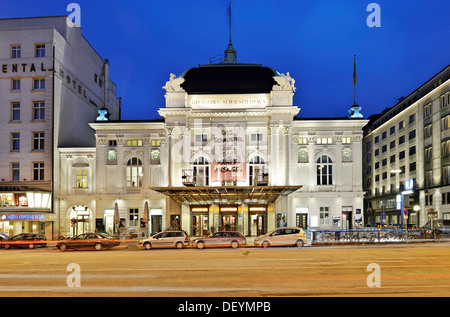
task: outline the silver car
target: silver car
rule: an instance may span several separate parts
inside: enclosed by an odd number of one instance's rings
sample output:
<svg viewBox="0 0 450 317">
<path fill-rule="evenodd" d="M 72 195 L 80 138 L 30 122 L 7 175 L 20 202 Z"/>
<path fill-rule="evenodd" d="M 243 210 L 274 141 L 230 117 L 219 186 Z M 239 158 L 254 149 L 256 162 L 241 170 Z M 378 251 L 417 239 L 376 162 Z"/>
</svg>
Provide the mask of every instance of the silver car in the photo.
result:
<svg viewBox="0 0 450 317">
<path fill-rule="evenodd" d="M 261 236 L 254 240 L 254 246 L 261 246 L 266 248 L 270 246 L 295 246 L 299 248 L 303 247 L 304 243 L 306 243 L 306 235 L 303 229 L 295 227 L 284 227 L 282 228 L 278 228 L 271 231 L 265 235 Z"/>
<path fill-rule="evenodd" d="M 180 249 L 191 244 L 190 243 L 189 235 L 183 230 L 167 230 L 156 234 L 146 239 L 141 240 L 139 243 L 139 247 L 143 247 L 147 250 L 154 248 L 175 248 Z"/>
</svg>

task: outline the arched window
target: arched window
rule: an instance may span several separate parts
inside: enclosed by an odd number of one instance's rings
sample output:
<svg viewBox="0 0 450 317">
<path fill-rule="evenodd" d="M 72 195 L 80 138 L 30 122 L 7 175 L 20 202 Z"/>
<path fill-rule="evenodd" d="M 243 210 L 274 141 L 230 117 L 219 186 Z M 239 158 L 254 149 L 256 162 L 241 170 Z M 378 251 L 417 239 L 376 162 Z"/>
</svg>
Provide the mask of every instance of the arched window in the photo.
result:
<svg viewBox="0 0 450 317">
<path fill-rule="evenodd" d="M 142 175 L 143 177 L 142 168 L 142 162 L 139 158 L 135 157 L 132 157 L 132 158 L 128 160 L 126 168 L 126 187 L 130 188 L 131 187 L 142 187 Z"/>
<path fill-rule="evenodd" d="M 331 158 L 327 155 L 321 155 L 317 160 L 317 185 L 331 185 L 333 184 L 332 169 L 332 162 Z"/>
<path fill-rule="evenodd" d="M 266 171 L 265 170 L 265 164 L 264 159 L 259 156 L 254 156 L 249 162 L 249 184 L 250 186 L 254 185 L 258 185 L 258 182 L 263 180 L 265 176 Z"/>
<path fill-rule="evenodd" d="M 194 161 L 193 166 L 193 171 L 194 181 L 197 186 L 209 186 L 209 170 L 210 172 L 209 162 L 206 158 L 202 157 L 199 157 Z"/>
</svg>

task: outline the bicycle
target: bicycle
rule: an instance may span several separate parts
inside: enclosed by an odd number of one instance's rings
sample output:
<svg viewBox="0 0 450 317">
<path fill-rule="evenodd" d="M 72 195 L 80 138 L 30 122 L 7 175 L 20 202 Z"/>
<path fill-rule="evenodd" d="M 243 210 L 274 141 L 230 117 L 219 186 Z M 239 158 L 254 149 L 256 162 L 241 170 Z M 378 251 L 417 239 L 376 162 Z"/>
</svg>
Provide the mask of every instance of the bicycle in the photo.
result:
<svg viewBox="0 0 450 317">
<path fill-rule="evenodd" d="M 330 232 L 323 232 L 317 239 L 318 242 L 329 243 L 331 242 L 332 243 L 337 241 L 337 239 L 335 235 L 334 235 Z"/>
</svg>

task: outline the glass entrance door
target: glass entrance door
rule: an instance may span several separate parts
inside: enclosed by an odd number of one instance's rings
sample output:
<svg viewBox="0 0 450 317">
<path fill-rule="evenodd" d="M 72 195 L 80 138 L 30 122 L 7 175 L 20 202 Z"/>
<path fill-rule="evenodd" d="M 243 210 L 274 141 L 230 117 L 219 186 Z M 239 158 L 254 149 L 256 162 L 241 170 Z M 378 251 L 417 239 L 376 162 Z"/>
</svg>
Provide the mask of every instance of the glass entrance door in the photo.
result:
<svg viewBox="0 0 450 317">
<path fill-rule="evenodd" d="M 209 228 L 208 219 L 208 215 L 206 214 L 199 214 L 197 215 L 193 215 L 192 218 L 192 236 L 206 236 L 208 233 L 208 226 Z"/>
<path fill-rule="evenodd" d="M 249 232 L 250 236 L 257 236 L 262 235 L 266 233 L 266 214 L 251 214 L 250 217 L 250 221 Z"/>
<path fill-rule="evenodd" d="M 221 217 L 221 228 L 219 229 L 226 231 L 234 231 L 236 230 L 237 220 L 237 214 L 222 214 Z"/>
</svg>

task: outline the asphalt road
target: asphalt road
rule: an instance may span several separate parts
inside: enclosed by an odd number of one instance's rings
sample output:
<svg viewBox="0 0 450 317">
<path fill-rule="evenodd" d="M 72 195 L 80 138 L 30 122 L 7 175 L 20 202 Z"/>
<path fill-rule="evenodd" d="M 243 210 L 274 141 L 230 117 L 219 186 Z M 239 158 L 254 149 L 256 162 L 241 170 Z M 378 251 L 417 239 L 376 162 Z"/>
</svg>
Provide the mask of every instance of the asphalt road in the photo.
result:
<svg viewBox="0 0 450 317">
<path fill-rule="evenodd" d="M 0 297 L 8 296 L 17 297 L 101 296 L 108 297 L 125 296 L 138 297 L 143 296 L 160 297 L 251 297 L 274 296 L 361 296 L 365 297 L 380 296 L 450 296 L 450 242 L 410 244 L 353 246 L 326 246 L 297 248 L 275 248 L 263 249 L 251 247 L 235 249 L 222 249 L 144 250 L 123 246 L 112 250 L 92 251 L 70 251 L 62 252 L 53 248 L 0 250 Z"/>
</svg>

